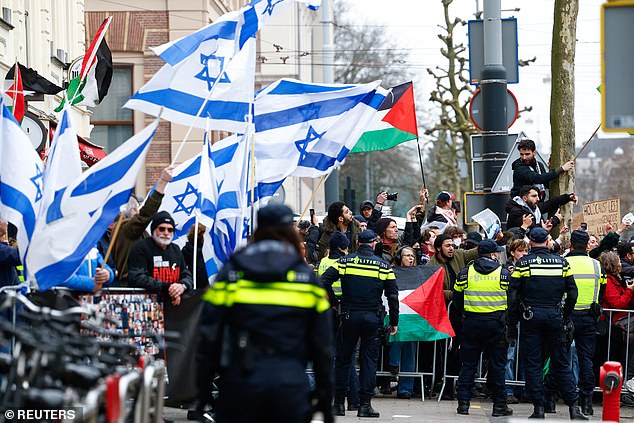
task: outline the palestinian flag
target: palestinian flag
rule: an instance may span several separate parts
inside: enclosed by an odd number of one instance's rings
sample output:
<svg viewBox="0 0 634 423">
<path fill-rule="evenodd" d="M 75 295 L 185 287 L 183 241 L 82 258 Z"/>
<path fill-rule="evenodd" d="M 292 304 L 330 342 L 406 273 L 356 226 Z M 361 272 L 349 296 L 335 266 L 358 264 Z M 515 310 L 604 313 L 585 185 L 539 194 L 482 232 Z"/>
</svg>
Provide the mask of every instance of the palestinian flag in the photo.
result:
<svg viewBox="0 0 634 423">
<path fill-rule="evenodd" d="M 105 40 L 105 34 L 113 17 L 107 17 L 99 28 L 84 57 L 79 75 L 70 81 L 66 93 L 66 97 L 55 111 L 59 112 L 63 109 L 66 99 L 70 101 L 72 105 L 82 105 L 94 107 L 99 104 L 106 95 L 110 85 L 113 73 L 113 68 L 111 52 Z"/>
<path fill-rule="evenodd" d="M 35 70 L 18 63 L 19 72 L 22 82 L 25 95 L 34 94 L 46 94 L 53 95 L 63 90 L 62 88 L 38 74 Z M 10 68 L 6 76 L 6 80 L 12 80 L 14 77 L 16 65 Z"/>
<path fill-rule="evenodd" d="M 350 153 L 355 153 L 386 150 L 404 142 L 416 139 L 418 138 L 417 125 L 414 100 L 413 86 L 412 81 L 392 88 L 390 90 L 386 97 L 379 107 L 374 120 L 368 129 L 364 132 Z"/>
<path fill-rule="evenodd" d="M 399 290 L 399 308 L 400 312 L 398 330 L 396 335 L 390 337 L 390 342 L 421 341 L 432 341 L 451 337 L 455 335 L 448 316 L 443 293 L 444 269 L 438 266 L 416 266 L 412 267 L 397 267 L 393 269 L 396 276 L 396 280 Z M 384 298 L 385 305 L 387 311 L 387 303 Z"/>
<path fill-rule="evenodd" d="M 5 80 L 5 89 L 4 93 L 7 98 L 7 106 L 12 113 L 17 122 L 21 123 L 25 113 L 25 105 L 23 83 L 21 73 L 17 70 L 9 80 L 8 76 Z"/>
</svg>

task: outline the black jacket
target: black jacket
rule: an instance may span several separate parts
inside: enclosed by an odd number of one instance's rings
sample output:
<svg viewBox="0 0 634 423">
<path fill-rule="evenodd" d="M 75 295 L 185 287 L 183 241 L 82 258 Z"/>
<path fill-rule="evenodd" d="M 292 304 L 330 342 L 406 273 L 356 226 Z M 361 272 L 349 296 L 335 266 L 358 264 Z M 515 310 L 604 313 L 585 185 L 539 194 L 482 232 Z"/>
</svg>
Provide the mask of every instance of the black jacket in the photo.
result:
<svg viewBox="0 0 634 423">
<path fill-rule="evenodd" d="M 622 270 L 621 268 L 621 275 L 625 280 L 625 278 L 634 279 L 634 265 L 620 258 Z"/>
<path fill-rule="evenodd" d="M 21 263 L 18 251 L 17 249 L 10 246 L 6 243 L 0 241 L 0 287 L 19 284 L 18 274 L 16 269 Z"/>
<path fill-rule="evenodd" d="M 563 257 L 552 253 L 545 247 L 534 247 L 528 255 L 517 261 L 514 271 L 511 275 L 511 280 L 507 294 L 509 323 L 513 325 L 520 319 L 520 300 L 527 306 L 538 307 L 560 307 L 564 292 L 566 296 L 563 308 L 563 318 L 568 319 L 572 313 L 578 297 L 578 291 L 569 264 Z M 547 276 L 537 274 L 541 270 L 553 271 L 553 269 L 558 269 L 557 275 Z"/>
<path fill-rule="evenodd" d="M 258 303 L 261 294 L 241 302 L 236 301 L 229 305 L 213 305 L 205 300 L 199 325 L 200 341 L 196 358 L 198 366 L 198 387 L 200 399 L 206 401 L 215 372 L 220 372 L 223 383 L 240 384 L 246 391 L 252 387 L 251 379 L 270 370 L 269 363 L 288 363 L 283 374 L 270 375 L 268 386 L 257 386 L 258 392 L 275 392 L 280 384 L 305 381 L 304 370 L 308 362 L 312 362 L 317 385 L 317 392 L 320 400 L 329 405 L 333 395 L 333 382 L 331 376 L 333 348 L 330 312 L 278 304 Z M 319 290 L 325 295 L 324 289 L 320 287 L 314 273 L 289 244 L 268 240 L 251 244 L 234 254 L 218 273 L 215 284 L 203 297 L 223 285 L 229 286 L 244 281 L 256 284 L 262 291 L 275 290 L 269 283 L 296 284 L 310 290 Z M 234 290 L 227 288 L 226 292 L 238 292 L 241 287 Z M 250 364 L 252 368 L 251 373 L 244 368 Z M 297 292 L 306 292 L 303 288 Z"/>
<path fill-rule="evenodd" d="M 511 196 L 513 197 L 519 195 L 519 191 L 522 186 L 542 184 L 546 186 L 551 181 L 557 178 L 559 174 L 561 174 L 563 170 L 561 168 L 554 170 L 547 171 L 541 163 L 537 162 L 541 173 L 536 172 L 528 165 L 518 158 L 512 163 L 513 177 L 513 186 L 511 190 Z"/>
<path fill-rule="evenodd" d="M 532 215 L 532 211 L 526 206 L 519 204 L 512 198 L 507 203 L 504 210 L 508 213 L 507 220 L 507 227 L 510 228 L 521 227 L 523 221 L 523 217 L 526 213 Z M 541 212 L 543 222 L 543 215 L 556 212 L 560 207 L 571 201 L 570 196 L 572 194 L 565 194 L 560 196 L 552 198 L 543 202 L 539 202 L 537 206 Z M 558 218 L 553 216 L 553 226 L 555 227 L 560 223 Z M 529 229 L 531 229 L 536 226 L 535 218 L 533 215 L 533 222 Z"/>
<path fill-rule="evenodd" d="M 399 308 L 398 291 L 393 270 L 385 260 L 375 255 L 371 247 L 367 245 L 361 245 L 356 253 L 349 254 L 339 259 L 336 266 L 332 266 L 321 276 L 321 280 L 327 291 L 332 302 L 335 306 L 338 300 L 332 288 L 332 284 L 340 278 L 342 287 L 341 304 L 342 310 L 357 311 L 378 311 L 383 309 L 382 294 L 388 299 L 390 325 L 397 326 L 399 317 Z"/>
<path fill-rule="evenodd" d="M 131 250 L 128 263 L 128 283 L 129 287 L 143 288 L 149 291 L 166 294 L 171 283 L 180 283 L 186 285 L 187 289 L 192 289 L 192 276 L 186 265 L 183 255 L 177 245 L 172 243 L 164 250 L 158 247 L 152 238 L 147 238 L 137 242 Z"/>
<path fill-rule="evenodd" d="M 483 319 L 500 318 L 504 312 L 502 311 L 490 313 L 474 313 L 464 312 L 464 291 L 455 291 L 455 285 L 464 284 L 468 284 L 468 272 L 470 265 L 466 265 L 458 274 L 454 288 L 453 300 L 457 310 L 466 316 Z M 474 269 L 480 274 L 487 275 L 497 270 L 502 264 L 487 257 L 480 257 L 473 262 Z M 501 268 L 500 281 L 500 286 L 508 286 L 511 274 L 506 267 Z"/>
<path fill-rule="evenodd" d="M 206 269 L 205 262 L 202 252 L 202 243 L 199 243 L 197 247 L 198 251 L 196 257 L 197 257 L 196 280 L 196 284 L 195 289 L 206 289 L 209 285 L 208 277 Z M 185 260 L 188 270 L 193 274 L 193 257 L 194 247 L 192 243 L 188 241 L 181 251 Z"/>
</svg>

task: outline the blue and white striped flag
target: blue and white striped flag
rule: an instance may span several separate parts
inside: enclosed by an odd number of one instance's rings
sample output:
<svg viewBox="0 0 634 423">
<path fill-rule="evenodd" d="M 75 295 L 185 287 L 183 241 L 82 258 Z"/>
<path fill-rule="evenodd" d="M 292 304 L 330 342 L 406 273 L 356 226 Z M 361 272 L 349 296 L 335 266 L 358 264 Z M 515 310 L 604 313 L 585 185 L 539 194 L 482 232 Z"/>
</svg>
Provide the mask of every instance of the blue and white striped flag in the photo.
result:
<svg viewBox="0 0 634 423">
<path fill-rule="evenodd" d="M 256 196 L 262 206 L 266 203 L 288 176 L 317 177 L 327 174 L 340 165 L 371 122 L 387 92 L 379 86 L 380 81 L 356 85 L 326 84 L 314 84 L 288 79 L 281 79 L 262 90 L 256 97 L 254 111 L 256 174 L 257 187 Z"/>
<path fill-rule="evenodd" d="M 234 135 L 209 147 L 205 145 L 203 151 L 209 151 L 209 161 L 205 164 L 205 159 L 201 160 L 200 199 L 199 217 L 200 221 L 207 229 L 204 236 L 203 255 L 208 276 L 213 281 L 219 268 L 242 242 L 245 238 L 246 200 L 246 190 L 248 163 L 248 150 L 246 140 L 242 137 Z M 222 158 L 232 157 L 230 162 Z"/>
<path fill-rule="evenodd" d="M 256 33 L 264 24 L 294 0 L 255 0 L 238 11 L 225 14 L 216 21 L 190 35 L 153 49 L 166 63 L 147 84 L 143 87 L 123 106 L 156 116 L 162 111 L 161 117 L 174 123 L 206 129 L 208 124 L 214 129 L 244 133 L 246 125 L 245 119 L 254 96 Z M 297 0 L 307 4 L 312 10 L 319 5 L 320 0 Z"/>
<path fill-rule="evenodd" d="M 48 211 L 50 205 L 60 198 L 63 189 L 79 178 L 82 174 L 80 154 L 76 132 L 71 123 L 70 115 L 68 105 L 62 111 L 59 118 L 59 122 L 53 138 L 46 163 L 43 179 L 43 200 L 42 211 Z M 45 217 L 39 218 L 36 226 L 45 225 Z"/>
<path fill-rule="evenodd" d="M 0 216 L 15 225 L 18 229 L 17 238 L 21 259 L 23 263 L 30 244 L 43 198 L 43 181 L 44 167 L 42 162 L 26 135 L 4 103 L 4 99 L 0 98 Z"/>
<path fill-rule="evenodd" d="M 164 194 L 159 211 L 165 211 L 169 212 L 175 222 L 176 226 L 173 239 L 173 242 L 182 247 L 187 242 L 186 237 L 190 228 L 193 224 L 195 220 L 195 210 L 198 204 L 198 183 L 200 175 L 201 152 L 178 166 L 173 170 L 173 177 L 164 190 Z"/>
<path fill-rule="evenodd" d="M 78 269 L 87 254 L 95 245 L 119 212 L 120 207 L 126 203 L 135 184 L 138 173 L 142 167 L 152 138 L 158 125 L 158 119 L 129 139 L 112 153 L 82 174 L 80 178 L 69 185 L 43 213 L 46 218 L 45 225 L 38 225 L 38 230 L 34 232 L 29 250 L 26 256 L 26 266 L 31 275 L 35 277 L 40 289 L 45 290 L 63 283 Z"/>
</svg>

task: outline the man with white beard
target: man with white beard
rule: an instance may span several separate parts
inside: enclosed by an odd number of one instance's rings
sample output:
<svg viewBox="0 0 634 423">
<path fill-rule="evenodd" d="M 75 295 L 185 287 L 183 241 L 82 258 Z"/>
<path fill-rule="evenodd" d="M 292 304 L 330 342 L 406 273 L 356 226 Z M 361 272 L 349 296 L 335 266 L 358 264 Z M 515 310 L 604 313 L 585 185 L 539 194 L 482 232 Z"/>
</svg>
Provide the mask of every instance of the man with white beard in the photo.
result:
<svg viewBox="0 0 634 423">
<path fill-rule="evenodd" d="M 152 292 L 162 293 L 165 297 L 169 296 L 173 305 L 179 305 L 184 292 L 192 287 L 192 276 L 186 265 L 182 252 L 177 245 L 172 243 L 175 227 L 175 223 L 169 212 L 161 211 L 154 215 L 151 225 L 151 237 L 138 241 L 131 250 L 128 263 L 129 272 L 128 281 L 130 287 L 143 288 Z"/>
</svg>

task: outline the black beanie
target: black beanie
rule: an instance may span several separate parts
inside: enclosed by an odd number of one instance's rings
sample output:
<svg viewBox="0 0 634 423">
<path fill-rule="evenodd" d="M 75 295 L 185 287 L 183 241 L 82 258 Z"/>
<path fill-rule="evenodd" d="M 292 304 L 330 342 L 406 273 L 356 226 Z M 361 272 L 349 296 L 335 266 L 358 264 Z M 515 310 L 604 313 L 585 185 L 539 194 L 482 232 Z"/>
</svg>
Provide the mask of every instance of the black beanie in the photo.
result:
<svg viewBox="0 0 634 423">
<path fill-rule="evenodd" d="M 167 211 L 161 211 L 157 213 L 156 213 L 152 219 L 151 225 L 150 227 L 152 233 L 160 224 L 164 223 L 167 223 L 171 225 L 175 228 L 176 227 L 174 219 L 171 216 Z"/>
</svg>

